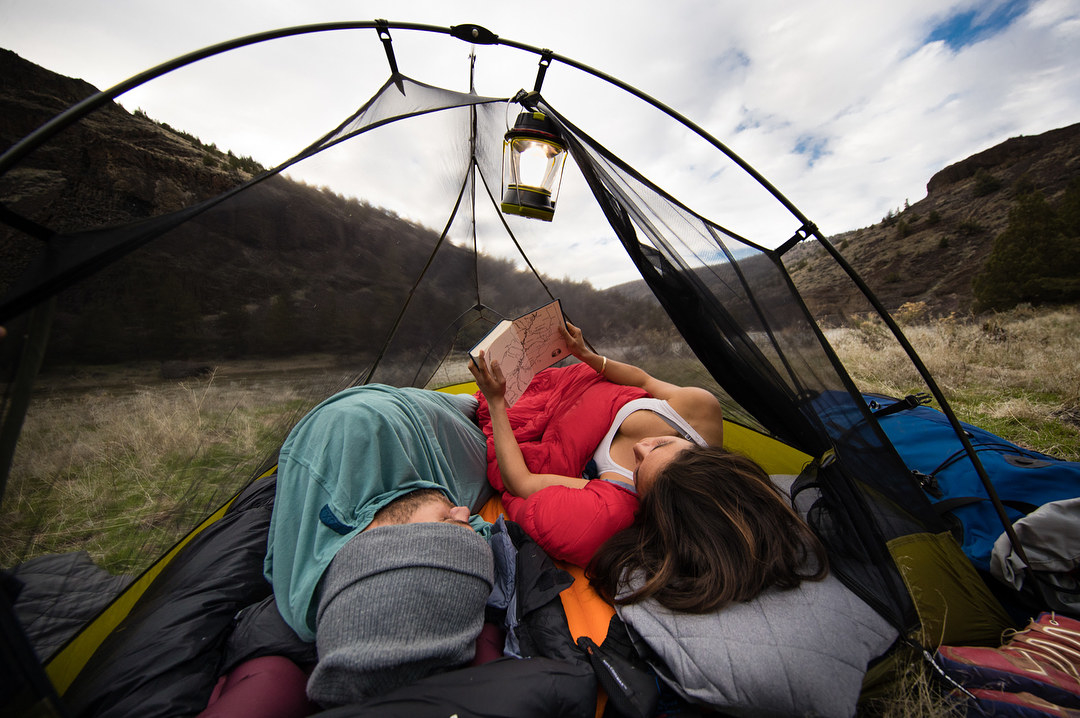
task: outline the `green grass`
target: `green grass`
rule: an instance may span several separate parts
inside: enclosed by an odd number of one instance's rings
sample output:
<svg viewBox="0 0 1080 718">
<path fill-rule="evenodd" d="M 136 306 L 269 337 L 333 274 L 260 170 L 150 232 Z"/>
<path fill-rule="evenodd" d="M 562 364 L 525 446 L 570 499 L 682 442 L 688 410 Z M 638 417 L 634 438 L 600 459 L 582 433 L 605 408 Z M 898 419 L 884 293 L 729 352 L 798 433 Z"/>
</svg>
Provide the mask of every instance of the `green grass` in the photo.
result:
<svg viewBox="0 0 1080 718">
<path fill-rule="evenodd" d="M 0 515 L 0 565 L 9 566 L 36 555 L 81 550 L 86 550 L 97 563 L 113 573 L 137 573 L 234 494 L 277 449 L 289 427 L 315 400 L 301 398 L 286 380 L 276 387 L 260 383 L 233 383 L 210 380 L 176 384 L 167 382 L 102 390 L 50 392 L 47 386 L 28 414 Z"/>
<path fill-rule="evenodd" d="M 984 428 L 1018 444 L 1065 460 L 1080 461 L 1080 308 L 1063 308 L 1039 310 L 1023 307 L 1008 313 L 975 319 L 951 317 L 905 323 L 903 329 L 959 419 Z M 860 320 L 850 326 L 831 329 L 826 334 L 861 391 L 899 396 L 926 391 L 925 383 L 879 321 Z"/>
</svg>

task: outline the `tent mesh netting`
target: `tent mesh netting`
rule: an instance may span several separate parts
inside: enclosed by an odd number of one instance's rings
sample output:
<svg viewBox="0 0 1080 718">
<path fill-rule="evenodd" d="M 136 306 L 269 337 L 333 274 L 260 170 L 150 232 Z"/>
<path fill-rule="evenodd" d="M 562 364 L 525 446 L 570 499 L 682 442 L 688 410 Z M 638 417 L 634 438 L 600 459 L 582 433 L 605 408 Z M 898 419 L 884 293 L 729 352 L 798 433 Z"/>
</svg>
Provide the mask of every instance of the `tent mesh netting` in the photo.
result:
<svg viewBox="0 0 1080 718">
<path fill-rule="evenodd" d="M 133 576 L 276 460 L 276 448 L 297 418 L 328 395 L 358 382 L 435 387 L 469 379 L 463 354 L 490 326 L 558 296 L 567 315 L 599 349 L 676 383 L 706 386 L 722 397 L 729 418 L 786 442 L 818 460 L 797 486 L 817 498 L 811 517 L 845 583 L 900 627 L 911 627 L 916 617 L 883 542 L 914 531 L 941 528 L 926 499 L 874 422 L 785 270 L 781 253 L 723 228 L 709 208 L 691 209 L 625 163 L 536 94 L 535 105 L 556 121 L 570 150 L 578 195 L 562 194 L 559 205 L 591 202 L 609 228 L 593 242 L 573 249 L 591 261 L 635 268 L 645 282 L 619 295 L 561 275 L 545 237 L 561 227 L 500 214 L 503 132 L 521 107 L 507 100 L 445 90 L 394 74 L 361 108 L 277 167 L 237 169 L 206 149 L 185 144 L 150 121 L 109 102 L 28 154 L 0 177 L 0 290 L 3 294 L 5 414 L 19 406 L 19 373 L 40 368 L 0 509 L 0 564 L 9 569 L 39 555 L 83 550 L 113 575 Z M 364 200 L 390 170 L 416 173 L 418 203 L 442 212 L 432 227 Z M 356 167 L 357 183 L 345 194 L 288 178 L 305 163 L 332 163 Z M 3 143 L 12 144 L 64 107 L 54 101 L 6 128 Z M 378 158 L 410 137 L 440 137 L 438 152 L 419 144 L 413 157 Z M 109 411 L 138 419 L 123 425 Z"/>
</svg>

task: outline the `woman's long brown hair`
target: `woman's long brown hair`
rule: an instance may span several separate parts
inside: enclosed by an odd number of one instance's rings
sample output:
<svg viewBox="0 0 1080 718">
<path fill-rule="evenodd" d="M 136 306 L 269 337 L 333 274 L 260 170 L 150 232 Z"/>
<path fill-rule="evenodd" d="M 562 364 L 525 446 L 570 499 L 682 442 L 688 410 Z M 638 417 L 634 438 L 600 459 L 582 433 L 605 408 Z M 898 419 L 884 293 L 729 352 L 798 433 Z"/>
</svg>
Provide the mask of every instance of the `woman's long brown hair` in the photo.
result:
<svg viewBox="0 0 1080 718">
<path fill-rule="evenodd" d="M 793 588 L 803 580 L 822 580 L 828 573 L 825 547 L 793 509 L 762 468 L 748 458 L 713 447 L 695 447 L 680 453 L 661 471 L 643 496 L 633 524 L 607 541 L 594 556 L 587 573 L 593 585 L 605 599 L 621 605 L 652 598 L 673 611 L 692 613 L 712 612 L 730 603 L 750 600 L 769 587 Z M 627 578 L 636 575 L 644 583 L 628 593 Z"/>
</svg>

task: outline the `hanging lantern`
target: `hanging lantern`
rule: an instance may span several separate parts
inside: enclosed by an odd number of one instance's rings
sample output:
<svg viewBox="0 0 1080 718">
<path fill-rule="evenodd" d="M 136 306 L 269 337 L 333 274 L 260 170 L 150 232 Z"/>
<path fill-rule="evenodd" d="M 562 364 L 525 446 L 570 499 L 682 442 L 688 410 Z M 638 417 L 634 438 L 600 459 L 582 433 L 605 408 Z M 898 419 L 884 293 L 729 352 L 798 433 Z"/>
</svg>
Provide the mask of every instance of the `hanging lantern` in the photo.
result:
<svg viewBox="0 0 1080 718">
<path fill-rule="evenodd" d="M 507 214 L 515 214 L 547 221 L 552 221 L 566 155 L 566 149 L 553 122 L 540 112 L 527 111 L 519 114 L 513 128 L 505 134 L 503 153 L 503 184 L 505 188 L 500 209 Z"/>
</svg>

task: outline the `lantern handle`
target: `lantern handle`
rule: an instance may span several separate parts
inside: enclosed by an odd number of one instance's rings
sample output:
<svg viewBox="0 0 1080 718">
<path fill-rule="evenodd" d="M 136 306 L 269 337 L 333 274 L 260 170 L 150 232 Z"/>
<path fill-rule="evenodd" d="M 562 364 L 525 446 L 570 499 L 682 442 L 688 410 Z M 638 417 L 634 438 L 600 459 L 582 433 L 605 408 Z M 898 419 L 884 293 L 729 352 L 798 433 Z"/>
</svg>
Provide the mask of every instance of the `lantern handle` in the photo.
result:
<svg viewBox="0 0 1080 718">
<path fill-rule="evenodd" d="M 511 126 L 509 122 L 509 112 L 511 105 L 517 102 L 516 95 L 515 98 L 508 99 L 505 104 L 504 116 L 504 120 L 505 130 L 508 131 L 510 130 Z"/>
<path fill-rule="evenodd" d="M 403 84 L 392 45 L 392 39 L 389 32 L 389 22 L 384 19 L 376 19 L 375 22 L 377 32 L 380 40 L 382 41 L 387 58 L 391 71 L 391 76 L 397 88 L 402 95 L 405 95 Z"/>
<path fill-rule="evenodd" d="M 536 110 L 536 100 L 539 96 L 539 92 L 536 90 L 530 92 L 523 89 L 520 89 L 514 96 L 511 101 L 526 107 L 530 110 Z"/>
<path fill-rule="evenodd" d="M 512 104 L 518 104 L 531 110 L 535 109 L 535 100 L 527 106 L 523 100 L 538 95 L 536 91 L 530 92 L 522 88 L 511 98 L 507 100 L 506 106 L 506 110 L 504 114 L 504 122 L 507 132 L 511 127 L 509 120 L 509 110 Z"/>
</svg>

